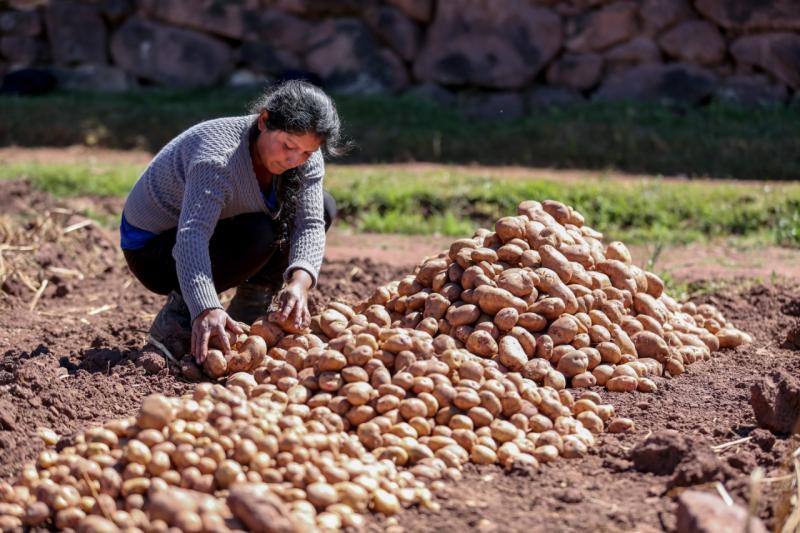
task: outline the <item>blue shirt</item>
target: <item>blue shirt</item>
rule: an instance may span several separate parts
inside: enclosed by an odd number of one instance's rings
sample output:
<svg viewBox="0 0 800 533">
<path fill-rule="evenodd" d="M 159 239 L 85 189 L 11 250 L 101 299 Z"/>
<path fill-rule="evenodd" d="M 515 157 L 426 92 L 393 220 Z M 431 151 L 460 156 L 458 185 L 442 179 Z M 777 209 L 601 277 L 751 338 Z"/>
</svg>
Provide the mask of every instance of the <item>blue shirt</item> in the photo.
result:
<svg viewBox="0 0 800 533">
<path fill-rule="evenodd" d="M 141 229 L 129 224 L 123 211 L 120 227 L 121 247 L 124 250 L 137 250 L 145 247 L 148 242 L 158 234 Z"/>
<path fill-rule="evenodd" d="M 138 228 L 132 225 L 127 221 L 123 212 L 120 225 L 121 247 L 124 250 L 137 250 L 145 247 L 148 242 L 158 234 Z M 265 204 L 269 211 L 274 213 L 278 207 L 278 202 L 276 190 L 276 180 L 273 179 L 269 194 L 262 192 Z"/>
</svg>

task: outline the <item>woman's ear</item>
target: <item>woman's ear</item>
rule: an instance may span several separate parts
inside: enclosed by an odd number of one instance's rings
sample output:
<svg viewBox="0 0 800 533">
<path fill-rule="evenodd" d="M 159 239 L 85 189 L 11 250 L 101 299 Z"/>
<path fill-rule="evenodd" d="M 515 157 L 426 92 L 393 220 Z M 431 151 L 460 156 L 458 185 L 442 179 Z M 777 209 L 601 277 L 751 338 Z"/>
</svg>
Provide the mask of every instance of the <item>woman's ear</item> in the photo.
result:
<svg viewBox="0 0 800 533">
<path fill-rule="evenodd" d="M 269 115 L 268 111 L 264 110 L 260 114 L 258 118 L 258 127 L 260 131 L 264 131 L 266 129 L 266 125 L 268 118 Z"/>
</svg>

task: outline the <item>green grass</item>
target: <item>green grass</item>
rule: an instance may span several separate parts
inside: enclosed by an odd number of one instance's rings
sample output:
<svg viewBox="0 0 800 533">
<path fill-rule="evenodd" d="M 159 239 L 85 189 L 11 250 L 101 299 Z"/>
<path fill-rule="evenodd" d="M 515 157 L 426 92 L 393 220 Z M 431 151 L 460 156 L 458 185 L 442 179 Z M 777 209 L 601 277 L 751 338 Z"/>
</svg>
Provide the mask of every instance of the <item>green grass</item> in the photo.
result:
<svg viewBox="0 0 800 533">
<path fill-rule="evenodd" d="M 748 244 L 800 245 L 800 184 L 770 184 L 658 179 L 620 179 L 601 174 L 594 178 L 558 181 L 505 172 L 502 177 L 491 174 L 491 170 L 447 167 L 419 170 L 412 167 L 347 165 L 330 165 L 325 184 L 337 200 L 340 220 L 356 230 L 388 233 L 466 235 L 479 226 L 489 226 L 499 217 L 514 214 L 518 202 L 525 199 L 557 199 L 575 207 L 585 215 L 588 224 L 605 233 L 607 237 L 632 243 L 675 244 L 732 236 Z M 37 188 L 58 196 L 82 195 L 125 196 L 143 168 L 139 165 L 98 163 L 54 164 L 31 163 L 0 166 L 0 179 L 28 178 Z"/>
<path fill-rule="evenodd" d="M 727 177 L 763 180 L 800 179 L 800 158 L 791 155 L 800 153 L 800 106 L 784 106 L 742 108 L 718 103 L 703 107 L 686 108 L 656 104 L 585 103 L 533 112 L 524 117 L 504 122 L 467 118 L 450 107 L 444 107 L 409 97 L 365 96 L 335 97 L 348 134 L 359 147 L 343 162 L 433 161 L 447 163 L 478 163 L 497 165 L 527 165 L 565 168 L 610 169 L 648 174 Z M 157 150 L 183 129 L 208 118 L 241 114 L 258 94 L 251 90 L 221 89 L 189 92 L 159 89 L 142 90 L 120 95 L 61 92 L 30 98 L 0 96 L 0 145 L 59 146 L 78 144 Z"/>
<path fill-rule="evenodd" d="M 57 197 L 94 195 L 99 196 L 125 196 L 129 191 L 143 169 L 134 165 L 80 163 L 78 164 L 38 163 L 13 163 L 5 165 L 0 165 L 0 179 L 8 179 L 25 178 L 30 180 L 34 186 Z"/>
</svg>

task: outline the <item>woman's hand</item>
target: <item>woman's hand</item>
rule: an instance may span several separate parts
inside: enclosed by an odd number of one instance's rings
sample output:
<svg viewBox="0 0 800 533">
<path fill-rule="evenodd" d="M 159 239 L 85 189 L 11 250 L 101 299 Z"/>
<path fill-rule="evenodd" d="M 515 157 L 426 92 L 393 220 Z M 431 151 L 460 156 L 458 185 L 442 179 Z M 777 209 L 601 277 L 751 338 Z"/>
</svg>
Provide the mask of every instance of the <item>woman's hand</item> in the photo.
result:
<svg viewBox="0 0 800 533">
<path fill-rule="evenodd" d="M 224 348 L 224 353 L 228 353 L 231 349 L 228 337 L 226 330 L 230 330 L 237 334 L 241 334 L 243 331 L 239 325 L 232 319 L 228 315 L 223 309 L 217 308 L 211 308 L 205 310 L 199 315 L 195 319 L 192 325 L 191 352 L 194 355 L 197 362 L 202 365 L 208 354 L 208 344 L 211 337 L 216 336 L 220 338 L 220 343 Z"/>
<path fill-rule="evenodd" d="M 308 291 L 313 282 L 311 276 L 304 270 L 300 269 L 296 269 L 293 273 L 291 281 L 286 286 L 279 294 L 277 298 L 279 307 L 276 311 L 271 314 L 270 319 L 277 322 L 284 323 L 288 322 L 292 324 L 295 329 L 306 329 L 310 323 L 311 317 L 308 308 Z"/>
</svg>

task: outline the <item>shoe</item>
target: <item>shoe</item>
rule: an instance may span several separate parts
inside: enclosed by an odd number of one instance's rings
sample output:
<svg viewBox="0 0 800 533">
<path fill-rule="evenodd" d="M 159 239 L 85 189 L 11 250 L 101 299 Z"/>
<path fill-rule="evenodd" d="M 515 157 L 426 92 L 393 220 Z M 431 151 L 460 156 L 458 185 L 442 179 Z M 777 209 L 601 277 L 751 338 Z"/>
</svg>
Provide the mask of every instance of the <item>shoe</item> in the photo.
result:
<svg viewBox="0 0 800 533">
<path fill-rule="evenodd" d="M 183 355 L 190 352 L 191 344 L 191 317 L 189 309 L 179 292 L 173 291 L 168 295 L 166 303 L 159 312 L 150 328 L 149 334 L 152 339 L 166 348 L 174 359 L 180 360 Z"/>
<path fill-rule="evenodd" d="M 236 292 L 228 307 L 227 312 L 232 319 L 250 325 L 257 319 L 269 312 L 276 290 L 271 286 L 245 282 L 237 287 Z"/>
</svg>

